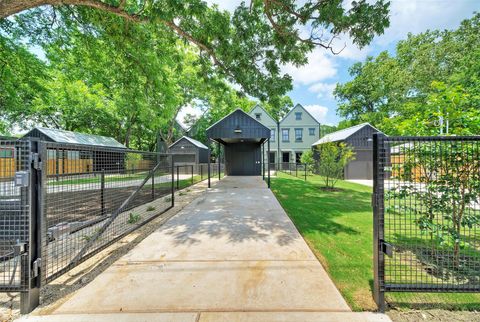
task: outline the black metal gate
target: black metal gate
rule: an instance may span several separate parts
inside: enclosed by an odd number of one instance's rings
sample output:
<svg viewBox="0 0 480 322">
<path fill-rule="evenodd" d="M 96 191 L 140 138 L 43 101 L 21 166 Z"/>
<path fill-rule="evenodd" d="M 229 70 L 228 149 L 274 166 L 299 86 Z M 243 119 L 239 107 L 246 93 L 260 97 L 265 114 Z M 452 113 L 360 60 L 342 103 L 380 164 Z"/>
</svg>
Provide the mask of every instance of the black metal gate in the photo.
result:
<svg viewBox="0 0 480 322">
<path fill-rule="evenodd" d="M 374 296 L 379 309 L 383 311 L 385 307 L 385 292 L 480 292 L 480 137 L 388 137 L 377 132 L 374 136 L 374 192 L 373 196 L 374 220 Z"/>
</svg>

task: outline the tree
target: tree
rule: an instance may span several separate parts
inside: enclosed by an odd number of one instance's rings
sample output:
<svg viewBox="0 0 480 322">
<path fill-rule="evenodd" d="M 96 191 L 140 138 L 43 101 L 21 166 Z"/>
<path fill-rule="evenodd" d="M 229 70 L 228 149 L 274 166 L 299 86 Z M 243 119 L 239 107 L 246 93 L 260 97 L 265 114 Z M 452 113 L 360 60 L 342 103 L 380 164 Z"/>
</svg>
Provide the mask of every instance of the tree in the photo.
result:
<svg viewBox="0 0 480 322">
<path fill-rule="evenodd" d="M 478 133 L 478 106 L 480 102 L 480 45 L 480 14 L 476 13 L 471 19 L 463 21 L 457 30 L 429 31 L 416 35 L 409 34 L 406 40 L 401 41 L 397 44 L 395 56 L 383 51 L 376 58 L 369 57 L 365 62 L 354 64 L 349 70 L 353 79 L 343 84 L 338 84 L 334 93 L 339 102 L 338 114 L 345 119 L 344 125 L 353 125 L 362 122 L 369 122 L 384 132 L 393 135 L 441 134 L 440 124 L 448 119 L 451 125 L 449 134 L 459 134 Z M 447 106 L 453 108 L 447 112 Z M 464 123 L 463 128 L 459 123 Z"/>
<path fill-rule="evenodd" d="M 64 9 L 72 13 L 73 20 L 79 11 L 87 14 L 103 12 L 104 16 L 113 15 L 121 18 L 130 23 L 150 25 L 151 30 L 176 36 L 196 46 L 203 65 L 214 65 L 218 73 L 230 81 L 239 84 L 245 92 L 264 101 L 283 95 L 292 88 L 290 75 L 281 75 L 280 64 L 290 63 L 301 65 L 306 63 L 306 55 L 317 46 L 334 51 L 334 40 L 340 36 L 345 34 L 351 37 L 354 43 L 360 47 L 367 45 L 375 35 L 381 34 L 388 25 L 389 3 L 384 0 L 379 0 L 371 4 L 364 0 L 354 1 L 348 10 L 343 7 L 342 1 L 332 0 L 318 2 L 311 0 L 299 5 L 294 0 L 253 0 L 247 6 L 243 1 L 232 15 L 200 0 L 173 1 L 133 0 L 0 0 L 0 18 L 4 18 L 17 14 L 16 19 L 29 26 L 28 30 L 35 32 L 40 28 L 49 29 L 57 22 L 57 11 Z M 309 31 L 309 36 L 303 38 L 300 31 L 305 29 Z M 82 32 L 90 32 L 89 28 L 85 28 Z"/>
<path fill-rule="evenodd" d="M 322 177 L 326 188 L 330 190 L 334 189 L 336 182 L 342 177 L 345 166 L 356 157 L 351 147 L 344 143 L 328 142 L 318 146 L 319 159 L 318 164 L 319 173 Z"/>
<path fill-rule="evenodd" d="M 302 153 L 300 161 L 301 161 L 301 163 L 305 164 L 307 168 L 307 170 L 313 173 L 315 165 L 315 162 L 312 150 L 307 150 Z"/>
</svg>

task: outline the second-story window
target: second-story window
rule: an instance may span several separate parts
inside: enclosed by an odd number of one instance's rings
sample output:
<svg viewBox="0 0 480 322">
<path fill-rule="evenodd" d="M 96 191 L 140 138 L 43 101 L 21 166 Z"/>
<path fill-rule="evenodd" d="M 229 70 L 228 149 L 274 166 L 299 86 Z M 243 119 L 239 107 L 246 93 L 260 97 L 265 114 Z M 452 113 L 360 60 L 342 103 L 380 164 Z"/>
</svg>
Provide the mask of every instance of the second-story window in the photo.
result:
<svg viewBox="0 0 480 322">
<path fill-rule="evenodd" d="M 284 142 L 288 142 L 289 140 L 289 130 L 287 129 L 282 129 L 282 141 Z"/>
<path fill-rule="evenodd" d="M 300 129 L 295 129 L 295 141 L 297 142 L 301 142 L 303 139 L 303 129 L 299 128 Z"/>
<path fill-rule="evenodd" d="M 257 113 L 255 114 L 256 120 L 261 120 L 261 113 Z"/>
<path fill-rule="evenodd" d="M 314 136 L 315 134 L 315 128 L 309 128 L 309 134 L 310 136 Z"/>
<path fill-rule="evenodd" d="M 300 112 L 296 112 L 295 115 L 295 119 L 297 120 L 301 120 L 302 118 L 302 113 Z"/>
<path fill-rule="evenodd" d="M 275 140 L 275 132 L 276 134 L 275 129 L 271 129 L 271 132 L 270 141 L 274 142 Z"/>
</svg>

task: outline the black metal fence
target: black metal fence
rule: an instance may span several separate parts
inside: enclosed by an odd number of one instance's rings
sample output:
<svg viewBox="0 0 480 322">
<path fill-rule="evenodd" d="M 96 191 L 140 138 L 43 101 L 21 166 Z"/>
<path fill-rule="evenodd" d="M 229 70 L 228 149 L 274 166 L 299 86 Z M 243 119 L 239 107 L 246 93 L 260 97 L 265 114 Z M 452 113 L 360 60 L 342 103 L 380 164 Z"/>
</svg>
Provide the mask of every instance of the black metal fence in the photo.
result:
<svg viewBox="0 0 480 322">
<path fill-rule="evenodd" d="M 382 134 L 375 134 L 374 142 L 374 291 L 377 304 L 382 311 L 385 307 L 384 292 L 480 292 L 480 137 L 387 137 Z"/>
<path fill-rule="evenodd" d="M 308 171 L 308 167 L 307 164 L 303 163 L 279 163 L 275 164 L 270 164 L 270 168 L 274 168 L 277 171 L 285 173 L 299 178 L 304 178 L 302 179 L 307 180 Z"/>
<path fill-rule="evenodd" d="M 58 143 L 19 140 L 15 141 L 0 141 L 0 291 L 21 291 L 21 313 L 30 312 L 38 303 L 40 287 L 56 278 L 124 236 L 163 213 L 174 205 L 174 191 L 213 177 L 222 178 L 224 169 L 223 164 L 209 164 L 175 165 L 172 161 L 172 155 L 132 150 Z"/>
</svg>

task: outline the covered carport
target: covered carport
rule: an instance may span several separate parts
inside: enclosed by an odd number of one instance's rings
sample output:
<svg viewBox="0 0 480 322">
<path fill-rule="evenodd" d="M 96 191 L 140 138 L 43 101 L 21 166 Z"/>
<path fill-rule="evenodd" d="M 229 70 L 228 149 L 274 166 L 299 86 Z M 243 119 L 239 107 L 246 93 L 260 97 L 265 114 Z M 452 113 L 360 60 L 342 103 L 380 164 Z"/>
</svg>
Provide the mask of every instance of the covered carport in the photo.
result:
<svg viewBox="0 0 480 322">
<path fill-rule="evenodd" d="M 265 179 L 265 164 L 264 155 L 265 143 L 269 153 L 270 149 L 270 129 L 265 126 L 253 118 L 241 109 L 237 109 L 208 128 L 206 132 L 209 139 L 218 143 L 219 152 L 223 146 L 225 165 L 225 174 L 231 176 L 258 176 L 262 175 Z M 268 185 L 270 188 L 270 173 L 268 170 Z"/>
</svg>

